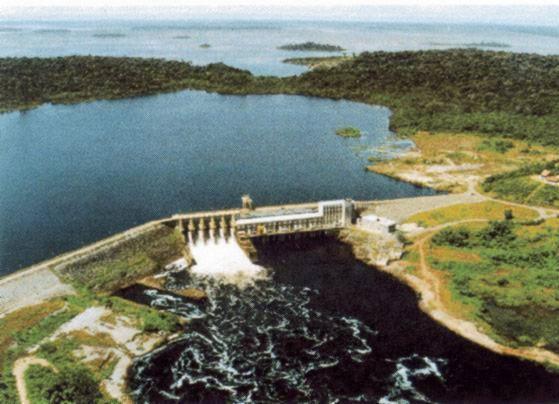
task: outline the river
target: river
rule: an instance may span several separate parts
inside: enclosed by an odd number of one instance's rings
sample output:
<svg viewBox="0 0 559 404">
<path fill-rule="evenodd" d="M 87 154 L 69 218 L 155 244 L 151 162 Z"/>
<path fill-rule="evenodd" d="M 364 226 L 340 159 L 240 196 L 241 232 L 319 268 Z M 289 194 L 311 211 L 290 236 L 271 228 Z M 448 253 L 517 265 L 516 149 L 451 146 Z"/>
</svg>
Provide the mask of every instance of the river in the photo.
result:
<svg viewBox="0 0 559 404">
<path fill-rule="evenodd" d="M 547 372 L 540 366 L 490 352 L 453 334 L 419 310 L 415 293 L 391 276 L 367 266 L 355 259 L 350 248 L 330 238 L 258 245 L 259 265 L 268 271 L 269 279 L 256 281 L 253 287 L 239 288 L 194 274 L 177 277 L 170 287 L 197 287 L 205 290 L 210 298 L 206 304 L 194 304 L 174 296 L 142 288 L 130 288 L 122 294 L 126 297 L 190 318 L 178 340 L 135 361 L 130 380 L 134 398 L 141 403 L 186 402 L 395 402 L 556 402 L 559 398 L 559 376 Z M 246 273 L 256 273 L 251 267 Z"/>
</svg>

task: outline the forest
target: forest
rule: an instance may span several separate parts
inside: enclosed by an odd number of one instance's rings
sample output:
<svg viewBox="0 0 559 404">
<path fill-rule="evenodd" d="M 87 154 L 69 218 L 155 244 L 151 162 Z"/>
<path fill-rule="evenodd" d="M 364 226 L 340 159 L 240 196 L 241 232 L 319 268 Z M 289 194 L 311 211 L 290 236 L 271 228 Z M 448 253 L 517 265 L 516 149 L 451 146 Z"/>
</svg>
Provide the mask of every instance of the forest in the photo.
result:
<svg viewBox="0 0 559 404">
<path fill-rule="evenodd" d="M 420 130 L 458 132 L 471 132 L 501 135 L 547 144 L 559 145 L 559 57 L 468 49 L 363 53 L 346 61 L 329 67 L 312 70 L 298 76 L 282 78 L 253 76 L 250 72 L 230 67 L 220 63 L 199 67 L 187 62 L 153 59 L 110 57 L 78 56 L 51 58 L 0 58 L 0 111 L 28 108 L 47 102 L 69 103 L 102 98 L 119 98 L 186 89 L 197 89 L 232 94 L 275 94 L 279 93 L 309 95 L 384 105 L 392 109 L 391 128 L 404 135 Z"/>
</svg>

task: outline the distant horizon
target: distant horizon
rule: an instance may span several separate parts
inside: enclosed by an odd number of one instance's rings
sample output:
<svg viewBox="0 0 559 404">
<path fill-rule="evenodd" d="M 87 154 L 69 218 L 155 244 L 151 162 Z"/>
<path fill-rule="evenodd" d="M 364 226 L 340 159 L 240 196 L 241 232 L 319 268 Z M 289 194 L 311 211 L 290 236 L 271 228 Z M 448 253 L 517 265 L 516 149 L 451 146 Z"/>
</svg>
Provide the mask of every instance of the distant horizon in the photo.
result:
<svg viewBox="0 0 559 404">
<path fill-rule="evenodd" d="M 16 6 L 7 8 L 0 4 L 0 21 L 42 21 L 94 21 L 139 20 L 149 19 L 157 21 L 205 20 L 268 21 L 296 21 L 377 23 L 442 24 L 455 25 L 459 24 L 502 25 L 534 25 L 558 27 L 559 4 L 529 5 L 438 5 L 430 4 L 425 6 L 409 5 L 367 5 L 311 7 L 307 6 L 294 7 L 230 6 L 149 7 L 88 7 L 38 6 L 34 7 Z"/>
</svg>

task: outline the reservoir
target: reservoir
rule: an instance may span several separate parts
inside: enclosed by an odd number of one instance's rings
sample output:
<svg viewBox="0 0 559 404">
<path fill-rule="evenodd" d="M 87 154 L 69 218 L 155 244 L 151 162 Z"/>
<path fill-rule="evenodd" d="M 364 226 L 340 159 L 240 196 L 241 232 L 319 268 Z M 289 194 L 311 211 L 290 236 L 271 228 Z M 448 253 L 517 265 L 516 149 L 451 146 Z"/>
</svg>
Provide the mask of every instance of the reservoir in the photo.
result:
<svg viewBox="0 0 559 404">
<path fill-rule="evenodd" d="M 257 204 L 264 205 L 334 199 L 349 197 L 356 199 L 383 199 L 432 194 L 431 190 L 420 188 L 366 171 L 367 157 L 392 144 L 392 149 L 402 146 L 388 130 L 389 109 L 356 103 L 295 96 L 225 96 L 200 92 L 185 91 L 177 93 L 114 101 L 102 101 L 72 105 L 45 105 L 33 110 L 0 115 L 0 244 L 0 276 L 153 219 L 164 217 L 182 211 L 194 211 L 239 206 L 241 193 L 249 193 Z M 362 139 L 345 139 L 335 135 L 335 129 L 347 126 L 358 127 L 363 133 Z"/>
</svg>

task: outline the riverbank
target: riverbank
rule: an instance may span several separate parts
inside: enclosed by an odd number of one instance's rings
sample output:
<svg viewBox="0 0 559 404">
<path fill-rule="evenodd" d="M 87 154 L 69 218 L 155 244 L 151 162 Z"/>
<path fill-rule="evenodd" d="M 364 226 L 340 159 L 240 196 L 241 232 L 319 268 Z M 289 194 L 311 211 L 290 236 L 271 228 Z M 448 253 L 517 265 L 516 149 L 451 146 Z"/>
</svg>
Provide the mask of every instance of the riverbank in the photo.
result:
<svg viewBox="0 0 559 404">
<path fill-rule="evenodd" d="M 559 354 L 539 347 L 514 347 L 495 341 L 496 334 L 484 324 L 469 319 L 464 314 L 463 308 L 456 309 L 458 303 L 449 296 L 448 283 L 430 267 L 426 246 L 428 242 L 440 229 L 457 224 L 453 223 L 438 226 L 432 229 L 419 229 L 413 227 L 416 237 L 411 245 L 407 247 L 406 251 L 410 252 L 410 248 L 417 248 L 419 256 L 417 263 L 409 263 L 409 255 L 405 256 L 400 260 L 396 255 L 397 249 L 392 246 L 390 256 L 381 248 L 370 249 L 371 239 L 360 235 L 363 230 L 355 229 L 349 229 L 342 237 L 342 241 L 350 244 L 356 257 L 367 264 L 372 266 L 395 277 L 410 287 L 417 293 L 419 308 L 433 319 L 456 334 L 496 353 L 526 359 L 543 364 L 555 372 L 559 371 Z M 486 223 L 488 219 L 471 219 L 458 223 Z M 414 264 L 418 266 L 417 271 Z"/>
<path fill-rule="evenodd" d="M 546 297 L 554 290 L 552 276 L 547 274 L 547 267 L 534 261 L 539 254 L 546 254 L 548 243 L 553 243 L 553 235 L 559 210 L 548 207 L 502 201 L 479 192 L 481 182 L 490 175 L 518 170 L 522 167 L 557 159 L 557 148 L 530 145 L 520 141 L 496 138 L 489 140 L 476 135 L 420 132 L 412 136 L 416 146 L 415 150 L 397 158 L 372 165 L 369 169 L 398 179 L 453 192 L 456 204 L 452 205 L 417 206 L 415 213 L 408 209 L 391 217 L 397 220 L 404 235 L 410 241 L 402 260 L 380 268 L 411 286 L 418 294 L 422 310 L 452 331 L 497 353 L 515 356 L 558 367 L 559 361 L 555 339 L 557 335 L 554 330 L 537 326 L 539 315 L 551 316 L 545 322 L 554 323 L 555 301 Z M 479 237 L 494 223 L 505 220 L 501 227 L 506 228 L 506 217 L 515 219 L 508 223 L 510 228 L 507 241 L 500 244 L 499 235 L 492 235 L 485 241 L 451 239 L 449 246 L 435 245 L 431 239 L 447 228 L 454 232 L 448 235 Z M 390 210 L 377 208 L 371 212 L 390 217 Z M 529 254 L 533 261 L 526 261 Z"/>
</svg>

